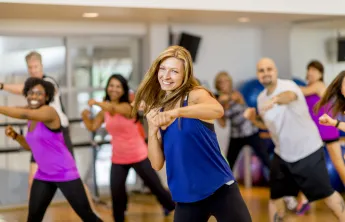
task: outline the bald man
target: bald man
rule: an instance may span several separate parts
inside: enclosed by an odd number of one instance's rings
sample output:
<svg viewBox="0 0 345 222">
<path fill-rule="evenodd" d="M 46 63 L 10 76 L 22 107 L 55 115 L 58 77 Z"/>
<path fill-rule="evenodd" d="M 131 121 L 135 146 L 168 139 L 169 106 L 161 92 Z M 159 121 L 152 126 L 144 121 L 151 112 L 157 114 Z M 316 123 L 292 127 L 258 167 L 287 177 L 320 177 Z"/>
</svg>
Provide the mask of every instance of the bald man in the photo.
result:
<svg viewBox="0 0 345 222">
<path fill-rule="evenodd" d="M 341 222 L 345 222 L 345 205 L 343 200 L 339 193 L 334 190 L 331 185 L 324 157 L 323 144 L 317 128 L 310 116 L 304 95 L 298 86 L 292 80 L 287 80 L 279 79 L 277 69 L 273 60 L 268 58 L 262 58 L 257 65 L 257 77 L 259 81 L 265 88 L 260 94 L 257 99 L 259 116 L 254 108 L 248 108 L 244 114 L 247 119 L 251 120 L 254 124 L 262 129 L 268 129 L 269 132 L 275 145 L 274 156 L 271 164 L 270 187 L 270 202 L 269 206 L 270 216 L 270 221 L 274 222 L 281 221 L 285 213 L 285 207 L 283 201 L 283 196 L 297 196 L 300 190 L 303 192 L 310 202 L 323 199 L 327 205 Z"/>
</svg>

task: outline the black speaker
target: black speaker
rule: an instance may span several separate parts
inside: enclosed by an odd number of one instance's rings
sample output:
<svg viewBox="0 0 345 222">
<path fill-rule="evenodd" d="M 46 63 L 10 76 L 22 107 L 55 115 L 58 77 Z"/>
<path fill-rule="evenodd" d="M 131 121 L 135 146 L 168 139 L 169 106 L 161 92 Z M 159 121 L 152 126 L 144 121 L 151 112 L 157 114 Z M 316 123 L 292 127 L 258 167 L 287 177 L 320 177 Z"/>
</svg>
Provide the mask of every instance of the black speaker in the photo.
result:
<svg viewBox="0 0 345 222">
<path fill-rule="evenodd" d="M 201 39 L 201 37 L 189 34 L 182 32 L 180 36 L 179 45 L 185 48 L 190 52 L 193 62 L 195 62 L 199 46 Z"/>
<path fill-rule="evenodd" d="M 337 57 L 337 61 L 340 62 L 345 61 L 345 38 L 339 38 L 338 41 L 338 45 L 337 50 L 338 48 Z"/>
<path fill-rule="evenodd" d="M 167 46 L 171 46 L 175 44 L 173 44 L 174 42 L 174 33 L 173 33 L 170 25 L 168 28 L 169 41 L 169 45 Z"/>
</svg>

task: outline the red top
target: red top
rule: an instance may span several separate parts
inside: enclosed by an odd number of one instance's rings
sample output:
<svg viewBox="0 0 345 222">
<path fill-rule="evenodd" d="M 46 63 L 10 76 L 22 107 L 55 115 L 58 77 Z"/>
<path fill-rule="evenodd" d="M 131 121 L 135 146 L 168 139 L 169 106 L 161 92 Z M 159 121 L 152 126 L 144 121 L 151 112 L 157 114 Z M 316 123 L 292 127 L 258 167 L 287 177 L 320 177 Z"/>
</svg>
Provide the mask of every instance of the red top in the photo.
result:
<svg viewBox="0 0 345 222">
<path fill-rule="evenodd" d="M 106 128 L 108 132 L 112 137 L 111 143 L 113 148 L 112 151 L 112 162 L 118 164 L 129 164 L 139 162 L 147 158 L 148 154 L 147 145 L 142 135 L 139 130 L 138 124 L 140 124 L 139 122 L 135 122 L 135 119 L 129 119 L 119 114 L 111 115 L 107 112 L 105 112 L 105 120 Z"/>
</svg>

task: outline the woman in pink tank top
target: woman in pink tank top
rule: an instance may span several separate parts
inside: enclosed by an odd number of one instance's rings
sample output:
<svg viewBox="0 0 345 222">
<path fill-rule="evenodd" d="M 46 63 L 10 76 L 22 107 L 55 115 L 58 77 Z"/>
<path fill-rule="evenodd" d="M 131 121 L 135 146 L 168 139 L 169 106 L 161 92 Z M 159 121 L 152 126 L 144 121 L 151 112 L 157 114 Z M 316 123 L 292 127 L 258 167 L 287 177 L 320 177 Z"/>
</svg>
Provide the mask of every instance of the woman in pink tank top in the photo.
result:
<svg viewBox="0 0 345 222">
<path fill-rule="evenodd" d="M 112 146 L 112 160 L 110 184 L 111 188 L 113 211 L 113 217 L 116 222 L 123 222 L 125 219 L 125 213 L 127 206 L 126 179 L 130 168 L 133 167 L 138 174 L 156 197 L 164 209 L 164 213 L 167 215 L 175 208 L 175 204 L 172 200 L 170 193 L 163 187 L 158 176 L 151 166 L 148 156 L 147 145 L 139 129 L 140 126 L 137 118 L 133 119 L 131 116 L 132 107 L 129 100 L 129 88 L 126 80 L 122 75 L 114 74 L 109 79 L 105 91 L 106 95 L 103 102 L 97 102 L 92 99 L 89 102 L 89 106 L 96 105 L 102 109 L 94 119 L 90 119 L 90 112 L 87 110 L 83 110 L 82 117 L 86 127 L 91 131 L 95 131 L 101 127 L 102 123 L 105 123 L 106 129 L 112 138 L 111 142 Z"/>
<path fill-rule="evenodd" d="M 29 222 L 38 222 L 42 221 L 46 210 L 58 189 L 60 189 L 72 207 L 83 221 L 94 222 L 102 221 L 93 211 L 90 205 L 74 159 L 65 142 L 61 128 L 61 121 L 59 116 L 54 107 L 47 105 L 54 100 L 55 89 L 52 83 L 39 78 L 28 78 L 25 83 L 23 93 L 28 102 L 28 108 L 6 107 L 0 105 L 0 113 L 13 118 L 28 120 L 28 131 L 26 137 L 20 135 L 9 125 L 6 130 L 6 135 L 16 141 L 24 148 L 31 151 L 38 165 L 38 170 L 35 175 L 30 191 L 29 204 L 29 210 L 27 220 Z"/>
<path fill-rule="evenodd" d="M 345 164 L 343 161 L 341 148 L 339 140 L 339 131 L 336 127 L 332 126 L 326 126 L 319 123 L 319 119 L 323 114 L 327 114 L 332 116 L 329 103 L 323 106 L 319 110 L 315 110 L 315 106 L 320 100 L 326 90 L 326 86 L 323 80 L 324 76 L 324 68 L 321 62 L 314 60 L 307 65 L 307 77 L 308 85 L 304 87 L 301 87 L 301 89 L 306 98 L 307 105 L 308 105 L 310 114 L 315 123 L 319 129 L 320 135 L 326 147 L 332 161 L 344 185 L 345 183 Z M 306 198 L 303 197 L 302 200 L 297 208 L 297 213 L 302 214 L 311 208 L 307 202 Z"/>
</svg>

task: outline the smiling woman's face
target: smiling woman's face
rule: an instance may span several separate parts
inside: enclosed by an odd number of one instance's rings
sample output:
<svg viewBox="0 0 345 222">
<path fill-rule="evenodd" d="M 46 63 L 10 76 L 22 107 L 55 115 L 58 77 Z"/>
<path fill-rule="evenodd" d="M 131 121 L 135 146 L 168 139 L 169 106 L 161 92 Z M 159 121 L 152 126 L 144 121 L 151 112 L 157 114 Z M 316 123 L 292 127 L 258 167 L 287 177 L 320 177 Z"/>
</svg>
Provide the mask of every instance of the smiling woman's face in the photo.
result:
<svg viewBox="0 0 345 222">
<path fill-rule="evenodd" d="M 165 59 L 160 65 L 158 75 L 158 79 L 162 90 L 167 91 L 165 92 L 169 93 L 173 91 L 182 85 L 184 77 L 184 67 L 183 63 L 184 62 L 179 59 L 172 57 Z"/>
<path fill-rule="evenodd" d="M 109 96 L 111 101 L 115 101 L 119 100 L 124 93 L 124 91 L 123 87 L 121 83 L 118 79 L 114 78 L 112 78 L 109 83 L 109 84 L 107 88 L 107 92 Z"/>
<path fill-rule="evenodd" d="M 27 96 L 27 100 L 29 108 L 34 109 L 36 109 L 46 104 L 47 99 L 45 91 L 42 85 L 37 85 L 28 91 Z"/>
</svg>

